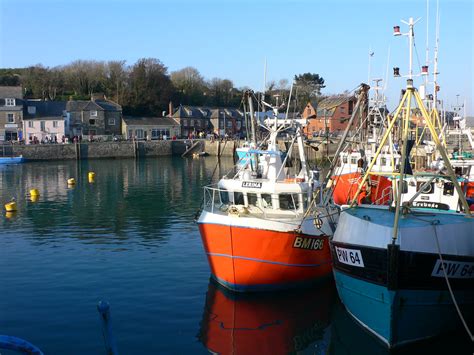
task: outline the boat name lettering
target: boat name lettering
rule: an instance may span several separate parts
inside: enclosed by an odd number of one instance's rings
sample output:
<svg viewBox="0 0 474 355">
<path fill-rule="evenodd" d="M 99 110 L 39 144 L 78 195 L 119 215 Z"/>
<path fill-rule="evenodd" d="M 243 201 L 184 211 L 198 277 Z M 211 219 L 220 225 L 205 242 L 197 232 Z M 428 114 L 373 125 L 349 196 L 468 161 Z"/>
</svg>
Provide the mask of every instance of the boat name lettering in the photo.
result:
<svg viewBox="0 0 474 355">
<path fill-rule="evenodd" d="M 464 262 L 445 260 L 442 263 L 440 259 L 438 259 L 435 264 L 432 272 L 431 276 L 436 277 L 444 277 L 443 266 L 444 263 L 444 268 L 447 276 L 450 278 L 474 278 L 474 262 Z"/>
<path fill-rule="evenodd" d="M 336 245 L 335 249 L 338 260 L 341 263 L 358 267 L 364 267 L 364 264 L 361 252 L 360 250 L 349 249 L 345 248 L 337 247 Z"/>
<path fill-rule="evenodd" d="M 449 206 L 447 204 L 435 202 L 421 201 L 414 201 L 413 203 L 413 207 L 424 208 L 429 208 L 443 210 L 449 210 Z"/>
<path fill-rule="evenodd" d="M 244 181 L 242 183 L 242 187 L 249 188 L 260 188 L 262 187 L 262 183 L 260 182 Z"/>
<path fill-rule="evenodd" d="M 324 246 L 324 239 L 314 238 L 300 237 L 296 237 L 293 244 L 293 248 L 305 249 L 312 250 L 322 250 Z"/>
</svg>

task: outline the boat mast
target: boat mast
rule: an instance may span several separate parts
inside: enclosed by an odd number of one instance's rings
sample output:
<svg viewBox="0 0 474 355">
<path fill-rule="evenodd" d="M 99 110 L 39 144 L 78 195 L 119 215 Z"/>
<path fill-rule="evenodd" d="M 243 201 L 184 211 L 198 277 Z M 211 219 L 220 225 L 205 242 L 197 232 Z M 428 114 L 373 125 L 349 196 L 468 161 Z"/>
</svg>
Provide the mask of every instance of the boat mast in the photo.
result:
<svg viewBox="0 0 474 355">
<path fill-rule="evenodd" d="M 368 167 L 366 172 L 350 205 L 353 206 L 357 203 L 357 199 L 370 174 L 373 167 L 381 151 L 392 131 L 395 123 L 401 112 L 401 120 L 403 144 L 401 158 L 398 185 L 396 191 L 396 203 L 395 216 L 393 229 L 392 244 L 397 239 L 401 205 L 401 195 L 404 183 L 405 165 L 407 153 L 408 129 L 412 111 L 411 105 L 413 97 L 415 104 L 421 112 L 422 116 L 426 123 L 436 146 L 443 160 L 449 176 L 460 198 L 466 216 L 471 217 L 469 206 L 451 165 L 446 151 L 440 139 L 437 134 L 436 129 L 430 117 L 418 92 L 413 86 L 412 49 L 414 41 L 414 33 L 413 29 L 416 22 L 410 17 L 409 22 L 401 21 L 409 26 L 409 33 L 401 34 L 399 26 L 394 26 L 394 35 L 399 36 L 404 35 L 409 37 L 410 50 L 409 53 L 409 72 L 407 82 L 406 90 L 397 108 L 393 117 L 389 119 L 390 123 L 380 143 L 376 153 Z M 394 76 L 400 76 L 398 68 L 394 68 Z M 424 75 L 427 71 L 423 71 L 418 75 Z"/>
</svg>

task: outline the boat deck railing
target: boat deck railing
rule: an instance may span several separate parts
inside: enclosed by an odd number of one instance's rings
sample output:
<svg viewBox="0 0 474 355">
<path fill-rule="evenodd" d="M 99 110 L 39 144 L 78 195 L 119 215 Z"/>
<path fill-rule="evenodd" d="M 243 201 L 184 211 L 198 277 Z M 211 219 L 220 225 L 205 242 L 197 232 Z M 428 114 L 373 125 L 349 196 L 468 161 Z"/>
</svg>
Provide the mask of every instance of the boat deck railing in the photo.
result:
<svg viewBox="0 0 474 355">
<path fill-rule="evenodd" d="M 224 215 L 233 215 L 241 217 L 249 217 L 274 220 L 295 220 L 295 218 L 303 218 L 304 213 L 296 208 L 284 210 L 280 209 L 267 208 L 262 206 L 238 204 L 229 200 L 229 190 L 211 186 L 206 186 L 204 189 L 204 199 L 203 210 L 213 213 Z"/>
</svg>

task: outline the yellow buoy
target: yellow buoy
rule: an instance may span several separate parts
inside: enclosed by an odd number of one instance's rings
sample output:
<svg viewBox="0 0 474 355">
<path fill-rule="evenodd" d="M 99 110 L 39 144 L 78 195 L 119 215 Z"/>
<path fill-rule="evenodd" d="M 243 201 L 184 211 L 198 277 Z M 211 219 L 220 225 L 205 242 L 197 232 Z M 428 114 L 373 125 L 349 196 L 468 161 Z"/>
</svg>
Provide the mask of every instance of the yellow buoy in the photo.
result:
<svg viewBox="0 0 474 355">
<path fill-rule="evenodd" d="M 32 198 L 34 196 L 37 197 L 41 194 L 39 194 L 39 190 L 35 188 L 31 189 L 30 189 L 29 193 Z"/>
<path fill-rule="evenodd" d="M 75 179 L 74 178 L 70 178 L 67 180 L 67 184 L 72 186 L 73 185 L 77 184 L 76 183 Z"/>
<path fill-rule="evenodd" d="M 93 172 L 88 172 L 88 176 L 89 180 L 92 179 L 92 181 L 95 177 L 95 173 Z"/>
<path fill-rule="evenodd" d="M 31 202 L 37 202 L 39 199 L 39 195 L 30 195 L 29 199 L 30 199 Z"/>
<path fill-rule="evenodd" d="M 9 212 L 13 212 L 17 211 L 17 205 L 15 201 L 11 201 L 11 202 L 5 204 L 5 206 L 4 206 L 6 211 Z"/>
<path fill-rule="evenodd" d="M 7 212 L 5 213 L 5 217 L 9 219 L 15 216 L 17 212 L 15 211 L 11 212 Z"/>
</svg>

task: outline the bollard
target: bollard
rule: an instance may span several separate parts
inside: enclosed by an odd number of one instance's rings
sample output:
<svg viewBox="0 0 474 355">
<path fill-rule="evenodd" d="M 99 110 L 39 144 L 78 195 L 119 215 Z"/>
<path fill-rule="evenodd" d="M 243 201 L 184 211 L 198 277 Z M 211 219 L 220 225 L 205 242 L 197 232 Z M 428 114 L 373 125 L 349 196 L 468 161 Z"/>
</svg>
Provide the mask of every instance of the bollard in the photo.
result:
<svg viewBox="0 0 474 355">
<path fill-rule="evenodd" d="M 101 318 L 102 329 L 107 355 L 118 355 L 118 351 L 116 345 L 112 332 L 111 322 L 110 307 L 109 302 L 102 300 L 98 302 L 97 308 Z"/>
</svg>

